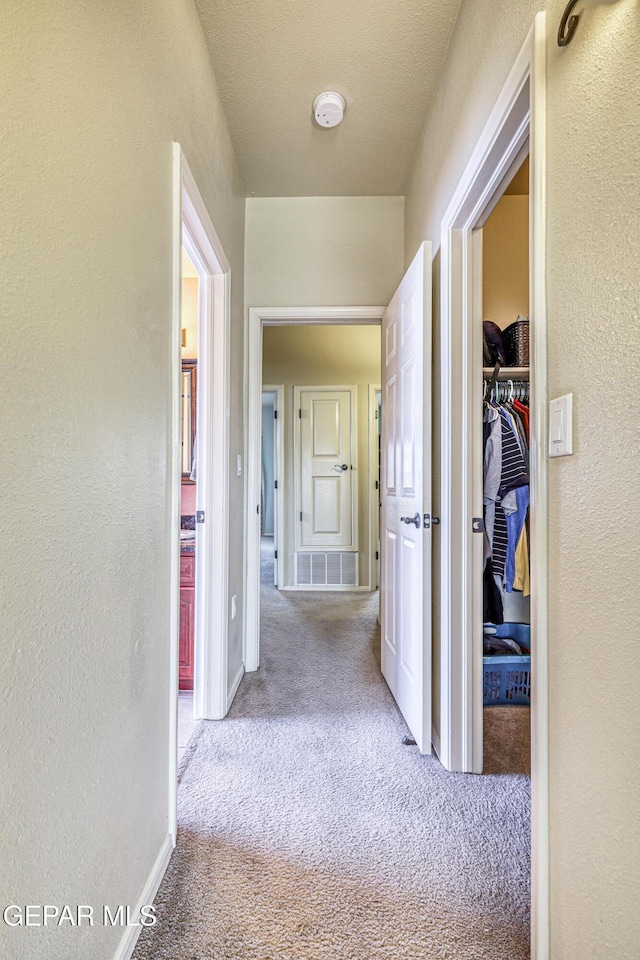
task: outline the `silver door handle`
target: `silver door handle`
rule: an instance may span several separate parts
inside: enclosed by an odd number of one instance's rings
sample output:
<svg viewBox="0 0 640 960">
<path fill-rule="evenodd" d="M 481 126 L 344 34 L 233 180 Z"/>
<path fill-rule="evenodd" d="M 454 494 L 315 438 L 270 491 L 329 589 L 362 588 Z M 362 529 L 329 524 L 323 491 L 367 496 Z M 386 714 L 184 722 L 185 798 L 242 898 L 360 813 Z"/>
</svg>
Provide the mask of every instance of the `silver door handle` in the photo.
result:
<svg viewBox="0 0 640 960">
<path fill-rule="evenodd" d="M 418 530 L 420 527 L 420 514 L 416 513 L 414 517 L 401 517 L 400 520 L 406 524 L 410 525 L 414 524 Z"/>
<path fill-rule="evenodd" d="M 348 470 L 348 465 L 346 464 L 336 464 L 335 467 L 344 471 Z"/>
</svg>

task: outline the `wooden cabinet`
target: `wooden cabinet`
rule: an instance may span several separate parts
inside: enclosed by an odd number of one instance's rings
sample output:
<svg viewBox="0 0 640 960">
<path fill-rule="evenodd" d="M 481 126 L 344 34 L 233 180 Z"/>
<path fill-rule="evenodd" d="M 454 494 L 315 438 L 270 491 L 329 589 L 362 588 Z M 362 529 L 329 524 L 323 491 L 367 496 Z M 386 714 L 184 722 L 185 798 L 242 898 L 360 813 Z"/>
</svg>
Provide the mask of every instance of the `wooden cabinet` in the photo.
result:
<svg viewBox="0 0 640 960">
<path fill-rule="evenodd" d="M 179 638 L 179 690 L 193 690 L 194 662 L 194 635 L 195 613 L 195 552 L 181 552 L 180 561 L 180 615 Z"/>
</svg>

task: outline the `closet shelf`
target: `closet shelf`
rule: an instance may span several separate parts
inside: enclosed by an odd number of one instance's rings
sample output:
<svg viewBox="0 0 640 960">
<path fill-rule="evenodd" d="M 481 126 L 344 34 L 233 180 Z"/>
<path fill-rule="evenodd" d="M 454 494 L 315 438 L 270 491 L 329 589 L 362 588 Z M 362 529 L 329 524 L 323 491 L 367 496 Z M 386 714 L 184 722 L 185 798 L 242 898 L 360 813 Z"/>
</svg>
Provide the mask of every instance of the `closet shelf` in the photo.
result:
<svg viewBox="0 0 640 960">
<path fill-rule="evenodd" d="M 523 367 L 501 367 L 497 377 L 498 381 L 511 380 L 529 380 L 529 366 Z M 493 367 L 483 367 L 483 375 L 484 379 L 490 379 L 493 373 Z"/>
</svg>

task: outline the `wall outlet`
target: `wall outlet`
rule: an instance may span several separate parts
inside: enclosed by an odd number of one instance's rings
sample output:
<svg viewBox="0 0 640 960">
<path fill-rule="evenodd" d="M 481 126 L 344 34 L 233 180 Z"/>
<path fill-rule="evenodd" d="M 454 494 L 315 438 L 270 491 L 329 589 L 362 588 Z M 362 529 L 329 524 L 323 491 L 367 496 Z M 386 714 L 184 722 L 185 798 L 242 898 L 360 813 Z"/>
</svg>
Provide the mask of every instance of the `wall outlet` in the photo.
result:
<svg viewBox="0 0 640 960">
<path fill-rule="evenodd" d="M 231 600 L 231 618 L 233 621 L 236 617 L 237 611 L 237 594 L 233 594 Z"/>
</svg>

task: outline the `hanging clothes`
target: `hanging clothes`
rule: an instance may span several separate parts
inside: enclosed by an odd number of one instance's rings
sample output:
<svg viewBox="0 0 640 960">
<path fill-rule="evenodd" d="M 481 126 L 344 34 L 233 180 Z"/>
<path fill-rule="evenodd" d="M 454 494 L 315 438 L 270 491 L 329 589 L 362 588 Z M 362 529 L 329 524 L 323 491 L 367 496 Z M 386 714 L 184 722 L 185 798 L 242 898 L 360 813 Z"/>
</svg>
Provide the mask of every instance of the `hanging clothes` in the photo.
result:
<svg viewBox="0 0 640 960">
<path fill-rule="evenodd" d="M 503 623 L 502 596 L 516 590 L 529 595 L 529 568 L 528 541 L 526 525 L 530 501 L 529 480 L 529 411 L 527 405 L 513 396 L 513 385 L 500 384 L 495 390 L 495 397 L 485 401 L 483 422 L 484 450 L 483 474 L 484 480 L 483 496 L 485 531 L 484 609 L 486 622 Z"/>
</svg>

